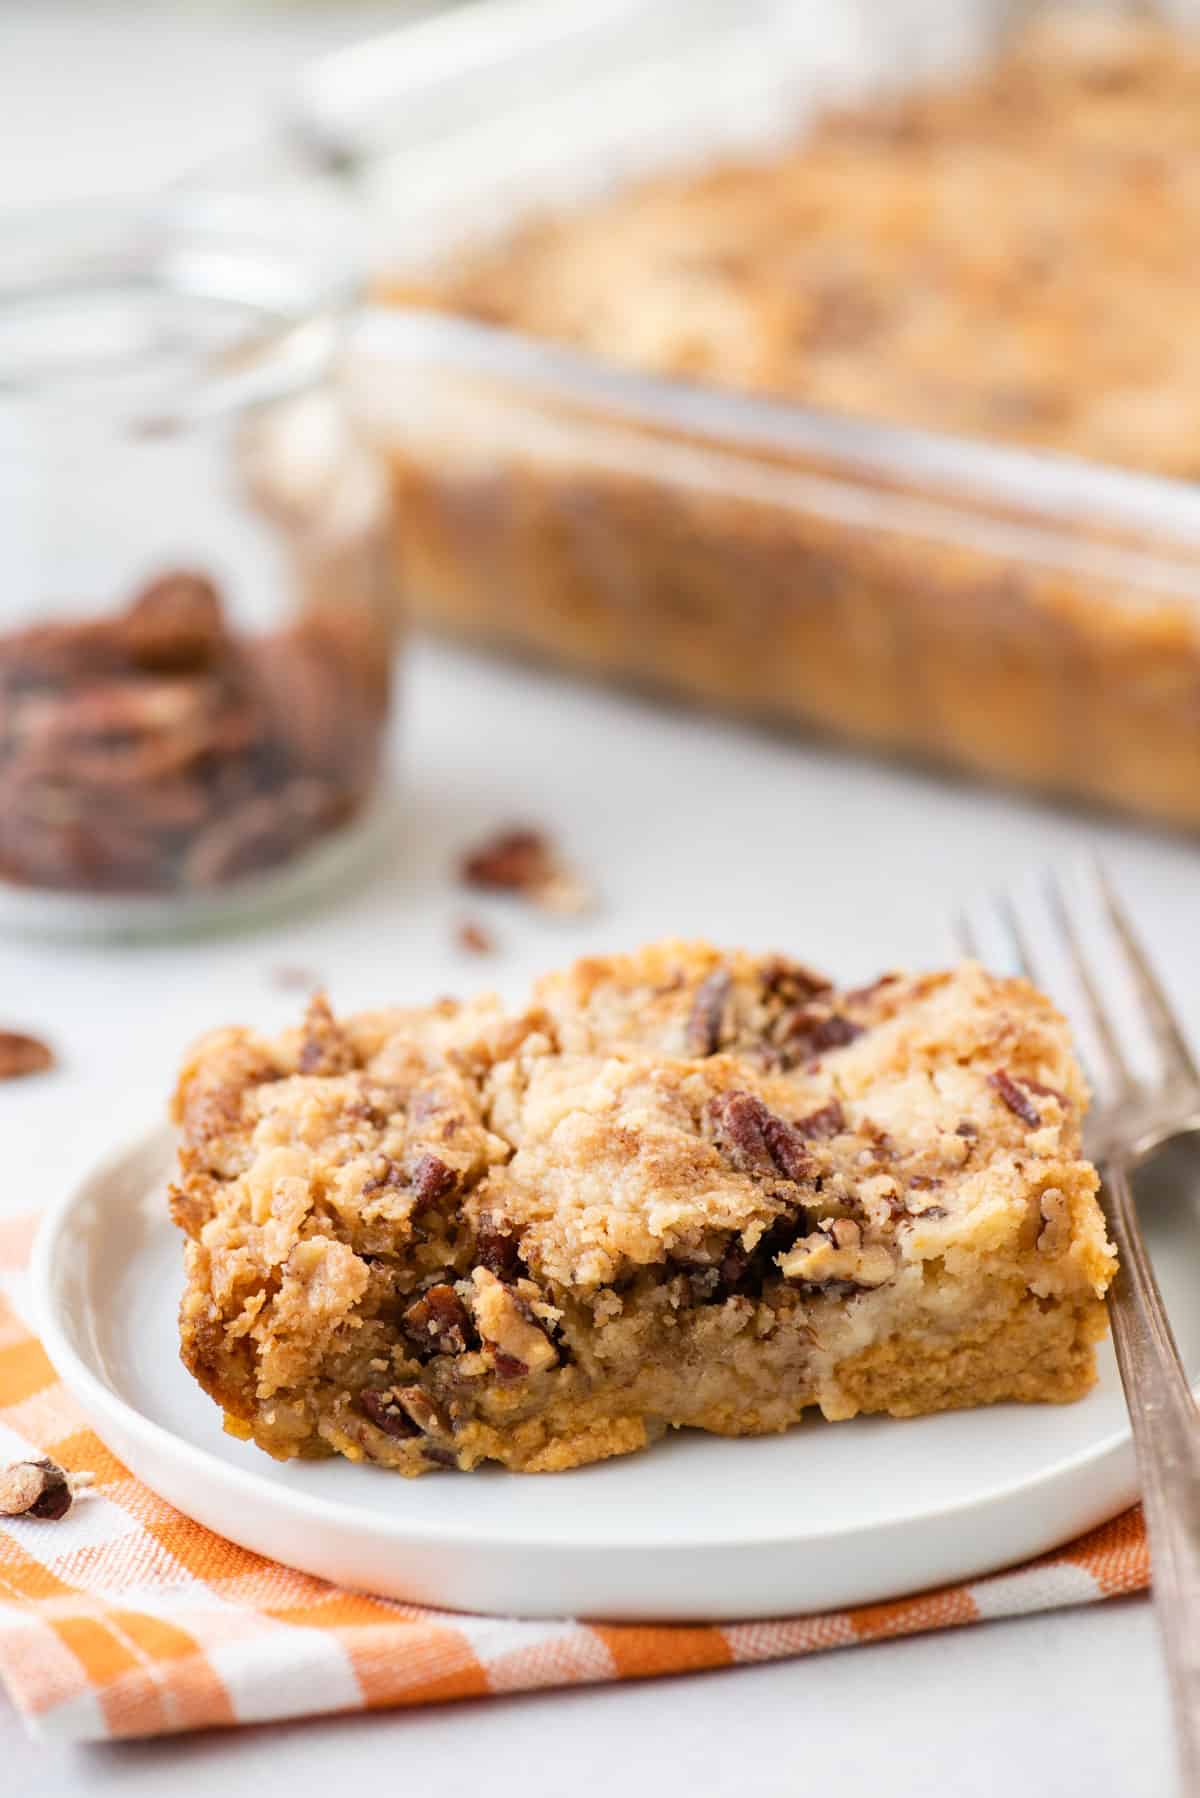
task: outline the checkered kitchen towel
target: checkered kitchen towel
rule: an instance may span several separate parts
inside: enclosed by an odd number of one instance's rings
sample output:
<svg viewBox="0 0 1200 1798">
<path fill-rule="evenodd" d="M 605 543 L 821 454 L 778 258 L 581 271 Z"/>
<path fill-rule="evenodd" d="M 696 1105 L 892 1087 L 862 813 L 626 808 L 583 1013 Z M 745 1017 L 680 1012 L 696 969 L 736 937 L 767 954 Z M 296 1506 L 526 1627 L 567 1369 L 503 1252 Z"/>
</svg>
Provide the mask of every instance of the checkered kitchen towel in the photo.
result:
<svg viewBox="0 0 1200 1798">
<path fill-rule="evenodd" d="M 1134 1510 L 1058 1552 L 1007 1573 L 907 1599 L 843 1612 L 719 1626 L 610 1626 L 565 1619 L 545 1622 L 451 1614 L 347 1592 L 238 1548 L 187 1519 L 130 1476 L 88 1428 L 18 1311 L 33 1224 L 0 1224 L 0 1462 L 45 1452 L 70 1469 L 94 1471 L 97 1484 L 60 1523 L 7 1519 L 0 1531 L 0 1680 L 33 1729 L 47 1736 L 83 1740 L 128 1737 L 326 1712 L 429 1703 L 537 1688 L 644 1677 L 776 1659 L 954 1625 L 1090 1602 L 1146 1588 L 1150 1569 L 1140 1511 Z"/>
</svg>

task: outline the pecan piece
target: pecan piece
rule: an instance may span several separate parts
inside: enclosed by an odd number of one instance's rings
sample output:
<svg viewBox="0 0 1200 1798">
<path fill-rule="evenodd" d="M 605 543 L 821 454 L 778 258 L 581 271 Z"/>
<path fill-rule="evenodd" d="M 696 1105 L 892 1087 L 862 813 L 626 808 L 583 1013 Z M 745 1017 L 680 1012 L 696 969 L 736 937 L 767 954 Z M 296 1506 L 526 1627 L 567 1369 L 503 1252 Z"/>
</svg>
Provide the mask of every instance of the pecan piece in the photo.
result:
<svg viewBox="0 0 1200 1798">
<path fill-rule="evenodd" d="M 794 1129 L 807 1139 L 824 1139 L 840 1134 L 846 1127 L 845 1115 L 840 1103 L 835 1097 L 824 1106 L 794 1121 Z"/>
<path fill-rule="evenodd" d="M 359 1403 L 363 1412 L 385 1435 L 399 1440 L 413 1437 L 420 1432 L 406 1411 L 402 1409 L 392 1391 L 383 1391 L 368 1389 L 361 1393 Z"/>
<path fill-rule="evenodd" d="M 217 655 L 224 641 L 224 626 L 219 595 L 210 580 L 196 573 L 177 572 L 165 574 L 150 584 L 132 602 L 121 621 L 132 659 L 138 666 L 155 672 L 194 673 L 208 667 Z"/>
<path fill-rule="evenodd" d="M 840 1013 L 821 1013 L 810 1007 L 802 1007 L 793 1013 L 784 1025 L 784 1036 L 787 1048 L 800 1057 L 818 1056 L 829 1050 L 844 1047 L 863 1034 L 863 1027 Z"/>
<path fill-rule="evenodd" d="M 466 886 L 518 894 L 551 911 L 569 913 L 589 909 L 593 897 L 584 883 L 564 862 L 544 832 L 520 825 L 502 830 L 460 858 L 459 878 Z"/>
<path fill-rule="evenodd" d="M 710 1099 L 707 1110 L 715 1141 L 739 1172 L 779 1176 L 798 1183 L 807 1177 L 813 1165 L 800 1132 L 749 1092 L 734 1090 Z"/>
<path fill-rule="evenodd" d="M 841 1217 L 823 1221 L 814 1233 L 796 1244 L 780 1263 L 784 1277 L 810 1289 L 846 1288 L 852 1290 L 869 1290 L 888 1283 L 894 1276 L 895 1264 L 890 1250 L 883 1245 L 864 1243 L 860 1226 L 851 1219 Z"/>
<path fill-rule="evenodd" d="M 433 1443 L 428 1442 L 423 1445 L 423 1452 L 426 1460 L 435 1466 L 449 1469 L 458 1467 L 457 1457 L 452 1449 Z"/>
<path fill-rule="evenodd" d="M 826 977 L 800 964 L 776 955 L 766 961 L 761 968 L 760 977 L 764 1000 L 772 1000 L 789 1007 L 801 1005 L 831 990 L 832 984 Z"/>
<path fill-rule="evenodd" d="M 477 1264 L 501 1279 L 514 1280 L 521 1274 L 519 1238 L 486 1212 L 480 1217 L 476 1232 L 475 1257 Z"/>
<path fill-rule="evenodd" d="M 431 1205 L 451 1191 L 457 1183 L 457 1174 L 437 1156 L 428 1152 L 422 1152 L 418 1157 L 413 1167 L 411 1182 L 414 1198 L 414 1209 L 420 1209 Z"/>
<path fill-rule="evenodd" d="M 470 955 L 485 956 L 494 952 L 496 947 L 494 936 L 477 920 L 468 918 L 460 921 L 455 931 L 455 941 L 459 949 Z"/>
<path fill-rule="evenodd" d="M 996 1092 L 1007 1108 L 1030 1128 L 1040 1127 L 1042 1120 L 1040 1114 L 1024 1090 L 1005 1069 L 1000 1069 L 988 1076 L 988 1083 Z"/>
<path fill-rule="evenodd" d="M 421 1433 L 427 1435 L 449 1435 L 449 1425 L 436 1404 L 420 1386 L 410 1385 L 396 1390 L 396 1401 Z"/>
<path fill-rule="evenodd" d="M 451 1284 L 440 1283 L 431 1287 L 404 1311 L 402 1323 L 405 1333 L 420 1347 L 435 1353 L 456 1354 L 466 1351 L 470 1329 L 470 1321 L 465 1305 Z"/>
<path fill-rule="evenodd" d="M 512 1289 L 482 1267 L 476 1267 L 472 1277 L 474 1286 L 473 1303 L 476 1326 L 485 1348 L 491 1351 L 499 1375 L 502 1379 L 525 1377 L 528 1373 L 543 1371 L 558 1364 L 557 1351 L 530 1308 Z"/>
<path fill-rule="evenodd" d="M 47 1071 L 55 1065 L 55 1054 L 44 1041 L 31 1035 L 14 1031 L 0 1030 L 0 1080 L 16 1078 Z"/>
<path fill-rule="evenodd" d="M 92 1485 L 94 1476 L 89 1473 L 69 1473 L 48 1457 L 15 1462 L 0 1472 L 0 1516 L 28 1516 L 45 1521 L 57 1521 L 66 1516 L 72 1507 L 76 1493 Z"/>
<path fill-rule="evenodd" d="M 691 1057 L 704 1058 L 715 1053 L 720 1044 L 721 1029 L 732 988 L 732 979 L 727 970 L 719 969 L 710 974 L 701 984 L 697 990 L 686 1026 L 685 1039 L 686 1053 Z"/>
</svg>

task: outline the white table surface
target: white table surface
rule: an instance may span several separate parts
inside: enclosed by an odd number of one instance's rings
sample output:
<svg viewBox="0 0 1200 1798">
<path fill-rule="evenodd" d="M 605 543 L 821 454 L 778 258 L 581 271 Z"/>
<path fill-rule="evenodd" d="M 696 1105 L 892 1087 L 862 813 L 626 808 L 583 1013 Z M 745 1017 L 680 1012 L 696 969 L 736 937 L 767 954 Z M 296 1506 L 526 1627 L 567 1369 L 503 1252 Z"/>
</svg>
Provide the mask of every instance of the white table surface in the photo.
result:
<svg viewBox="0 0 1200 1798">
<path fill-rule="evenodd" d="M 790 949 L 847 977 L 868 976 L 884 963 L 937 958 L 941 900 L 1096 843 L 1110 860 L 1200 1030 L 1200 982 L 1193 949 L 1200 866 L 1191 846 L 727 727 L 424 645 L 409 657 L 397 751 L 401 804 L 395 842 L 362 891 L 261 932 L 133 949 L 0 942 L 0 1022 L 49 1034 L 62 1052 L 60 1073 L 0 1090 L 4 1214 L 42 1204 L 116 1136 L 160 1109 L 179 1048 L 199 1028 L 233 1019 L 282 1024 L 296 1004 L 272 986 L 271 969 L 296 962 L 324 973 L 340 1006 L 430 995 L 489 978 L 514 997 L 541 964 L 671 931 Z M 3 1789 L 53 1797 L 94 1791 L 319 1793 L 335 1781 L 415 1793 L 596 1793 L 783 1794 L 808 1789 L 855 1795 L 1113 1794 L 1165 1798 L 1173 1779 L 1164 1687 L 1149 1604 L 1135 1600 L 719 1674 L 117 1747 L 66 1749 L 35 1746 L 0 1700 Z M 174 8 L 0 0 L 0 210 L 96 191 L 131 191 L 257 132 L 264 102 L 302 57 L 387 18 L 383 5 Z M 498 822 L 522 815 L 551 826 L 604 887 L 604 910 L 588 921 L 552 923 L 472 904 L 496 924 L 504 950 L 491 964 L 466 963 L 451 947 L 451 925 L 463 909 L 447 875 L 456 847 Z"/>
</svg>

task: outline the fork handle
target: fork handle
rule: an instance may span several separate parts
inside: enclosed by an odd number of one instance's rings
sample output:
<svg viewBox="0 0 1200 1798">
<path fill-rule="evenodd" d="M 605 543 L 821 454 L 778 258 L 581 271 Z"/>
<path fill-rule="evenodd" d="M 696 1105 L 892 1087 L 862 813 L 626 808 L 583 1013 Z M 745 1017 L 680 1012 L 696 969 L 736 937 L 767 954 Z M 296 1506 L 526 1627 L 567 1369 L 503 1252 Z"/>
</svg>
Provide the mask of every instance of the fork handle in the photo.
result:
<svg viewBox="0 0 1200 1798">
<path fill-rule="evenodd" d="M 1154 1596 L 1163 1642 L 1186 1794 L 1200 1793 L 1200 1419 L 1141 1234 L 1126 1165 L 1116 1160 L 1102 1168 L 1102 1197 L 1121 1263 L 1108 1297 L 1114 1345 L 1131 1421 L 1152 1562 Z"/>
</svg>

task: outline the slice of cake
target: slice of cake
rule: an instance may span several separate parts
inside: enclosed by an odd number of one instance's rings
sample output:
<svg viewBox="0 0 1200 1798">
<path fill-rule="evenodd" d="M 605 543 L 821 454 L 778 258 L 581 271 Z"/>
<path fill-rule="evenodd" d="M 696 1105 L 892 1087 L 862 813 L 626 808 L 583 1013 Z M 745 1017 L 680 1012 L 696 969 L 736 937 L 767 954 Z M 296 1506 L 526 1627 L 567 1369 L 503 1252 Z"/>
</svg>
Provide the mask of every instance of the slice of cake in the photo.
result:
<svg viewBox="0 0 1200 1798">
<path fill-rule="evenodd" d="M 181 1334 L 184 1363 L 226 1412 L 227 1427 L 278 1457 L 338 1453 L 412 1474 L 495 1461 L 522 1471 L 553 1471 L 643 1447 L 674 1426 L 734 1435 L 784 1430 L 814 1406 L 831 1420 L 877 1411 L 899 1416 L 1005 1400 L 1071 1401 L 1089 1389 L 1114 1261 L 1079 1135 L 1086 1094 L 1061 1017 L 1033 987 L 966 964 L 944 974 L 886 976 L 869 987 L 843 992 L 799 963 L 668 941 L 627 956 L 586 960 L 537 984 L 528 1009 L 511 1015 L 493 998 L 336 1018 L 318 998 L 300 1028 L 272 1041 L 241 1029 L 208 1035 L 184 1066 L 175 1103 L 182 1136 L 172 1214 L 188 1235 Z"/>
</svg>

